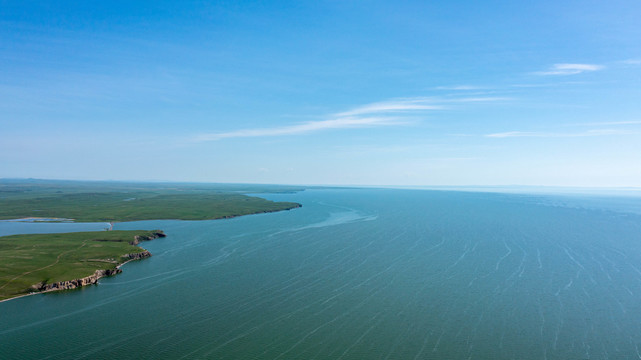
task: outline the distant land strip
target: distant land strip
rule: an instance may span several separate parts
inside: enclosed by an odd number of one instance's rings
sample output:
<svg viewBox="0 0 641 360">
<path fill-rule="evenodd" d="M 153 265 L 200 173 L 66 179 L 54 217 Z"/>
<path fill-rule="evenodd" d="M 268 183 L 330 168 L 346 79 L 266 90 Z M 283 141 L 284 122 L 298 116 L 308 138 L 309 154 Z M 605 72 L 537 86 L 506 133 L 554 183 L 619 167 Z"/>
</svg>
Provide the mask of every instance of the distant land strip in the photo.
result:
<svg viewBox="0 0 641 360">
<path fill-rule="evenodd" d="M 164 220 L 168 219 L 187 220 L 206 220 L 237 217 L 244 215 L 273 212 L 298 208 L 301 204 L 290 202 L 276 202 L 256 197 L 233 193 L 158 194 L 150 192 L 131 193 L 111 192 L 91 192 L 87 193 L 53 194 L 23 198 L 0 199 L 0 220 L 31 218 L 52 219 L 68 219 L 78 222 L 123 222 L 145 220 Z"/>
</svg>

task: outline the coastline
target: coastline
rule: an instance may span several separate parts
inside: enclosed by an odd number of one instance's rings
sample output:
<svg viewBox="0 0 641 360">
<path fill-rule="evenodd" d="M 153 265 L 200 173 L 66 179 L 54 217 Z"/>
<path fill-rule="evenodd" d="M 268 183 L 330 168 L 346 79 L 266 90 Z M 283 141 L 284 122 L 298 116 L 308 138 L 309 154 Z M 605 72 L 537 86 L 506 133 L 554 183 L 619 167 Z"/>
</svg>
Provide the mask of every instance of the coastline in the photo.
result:
<svg viewBox="0 0 641 360">
<path fill-rule="evenodd" d="M 285 211 L 289 211 L 293 209 L 302 208 L 302 204 L 296 203 L 296 205 L 289 208 L 283 209 L 265 210 L 247 214 L 227 215 L 204 220 L 215 220 L 226 219 L 230 219 L 238 217 L 252 215 L 265 214 L 278 212 Z"/>
<path fill-rule="evenodd" d="M 131 253 L 120 256 L 128 259 L 118 265 L 113 269 L 102 270 L 98 269 L 91 275 L 81 278 L 62 281 L 50 284 L 33 284 L 31 288 L 42 290 L 19 295 L 9 298 L 0 300 L 0 303 L 18 298 L 55 291 L 68 290 L 90 285 L 98 284 L 98 280 L 104 277 L 114 276 L 123 271 L 121 267 L 125 264 L 131 261 L 143 259 L 152 255 L 147 249 L 139 253 Z M 295 203 L 294 206 L 284 209 L 265 210 L 247 214 L 236 214 L 228 215 L 212 218 L 206 220 L 212 220 L 229 219 L 249 215 L 264 214 L 290 210 L 303 207 L 301 203 Z M 31 217 L 27 218 L 2 220 L 1 221 L 49 222 L 75 222 L 74 219 L 56 218 L 40 218 Z M 151 236 L 135 236 L 134 241 L 128 242 L 132 245 L 137 246 L 140 241 L 147 241 L 166 236 L 162 230 L 155 230 Z M 105 231 L 112 231 L 114 226 L 118 221 L 108 221 L 109 226 Z M 131 220 L 135 222 L 141 220 Z M 166 219 L 156 219 L 159 220 L 168 220 Z"/>
<path fill-rule="evenodd" d="M 53 291 L 68 290 L 90 285 L 97 284 L 100 278 L 114 276 L 122 272 L 121 266 L 131 261 L 138 260 L 152 256 L 152 254 L 147 250 L 142 251 L 144 252 L 127 254 L 120 257 L 129 259 L 116 266 L 114 269 L 95 270 L 94 274 L 85 277 L 76 279 L 57 282 L 50 284 L 45 284 L 40 286 L 35 294 L 40 293 L 44 293 Z"/>
<path fill-rule="evenodd" d="M 23 218 L 8 219 L 4 219 L 0 220 L 0 221 L 13 222 L 39 222 L 47 223 L 70 222 L 75 222 L 75 219 L 64 218 L 50 217 L 21 217 Z"/>
<path fill-rule="evenodd" d="M 244 216 L 263 214 L 279 212 L 284 211 L 288 211 L 299 208 L 302 208 L 303 205 L 299 203 L 293 203 L 296 204 L 288 208 L 264 210 L 243 214 L 237 214 L 225 215 L 208 218 L 188 219 L 190 218 L 162 218 L 162 217 L 151 219 L 139 218 L 141 219 L 121 220 L 107 220 L 95 219 L 78 221 L 73 218 L 40 217 L 25 217 L 4 219 L 0 219 L 0 222 L 9 222 L 48 223 L 104 223 L 110 226 L 105 230 L 109 231 L 113 230 L 114 225 L 118 223 L 123 223 L 140 221 L 159 220 L 171 220 L 194 221 L 201 221 L 214 220 L 229 219 Z"/>
<path fill-rule="evenodd" d="M 124 257 L 129 257 L 129 259 L 117 265 L 115 269 L 100 270 L 96 270 L 93 275 L 82 278 L 58 282 L 50 284 L 53 287 L 46 290 L 32 292 L 1 300 L 0 303 L 28 296 L 37 295 L 51 292 L 76 289 L 82 287 L 92 285 L 99 285 L 98 280 L 107 277 L 115 276 L 123 271 L 120 267 L 130 262 L 144 259 L 153 255 L 147 250 L 140 253 L 132 253 L 121 256 Z M 66 283 L 76 284 L 72 287 L 64 287 L 65 282 Z M 143 256 L 136 256 L 140 254 L 146 254 Z"/>
<path fill-rule="evenodd" d="M 112 269 L 96 269 L 93 274 L 85 277 L 51 283 L 52 284 L 34 284 L 30 287 L 35 291 L 1 300 L 0 303 L 11 300 L 27 296 L 41 294 L 55 291 L 70 290 L 90 285 L 97 285 L 99 280 L 104 277 L 114 276 L 124 271 L 120 268 L 128 262 L 144 259 L 153 256 L 148 250 L 143 249 L 143 251 L 121 255 L 120 258 L 125 260 Z M 158 238 L 167 237 L 162 230 L 155 230 L 148 236 L 142 236 L 140 235 L 134 236 L 134 240 L 129 242 L 129 245 L 136 246 L 142 241 L 149 241 Z"/>
</svg>

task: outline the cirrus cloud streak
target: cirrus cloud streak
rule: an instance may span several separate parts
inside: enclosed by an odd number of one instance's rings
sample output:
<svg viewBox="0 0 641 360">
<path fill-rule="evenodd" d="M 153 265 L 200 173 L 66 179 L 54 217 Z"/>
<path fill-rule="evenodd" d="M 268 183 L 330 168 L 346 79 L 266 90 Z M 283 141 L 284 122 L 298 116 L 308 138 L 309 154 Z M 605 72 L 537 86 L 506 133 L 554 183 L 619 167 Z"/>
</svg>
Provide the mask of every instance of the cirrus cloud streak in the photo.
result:
<svg viewBox="0 0 641 360">
<path fill-rule="evenodd" d="M 338 118 L 320 121 L 312 121 L 288 126 L 268 128 L 243 129 L 229 132 L 205 134 L 198 135 L 194 140 L 198 142 L 219 140 L 227 138 L 254 137 L 262 137 L 292 135 L 308 133 L 316 131 L 331 129 L 359 128 L 368 127 L 398 125 L 403 123 L 396 118 L 392 117 L 363 117 L 359 118 L 353 117 Z"/>
<path fill-rule="evenodd" d="M 560 64 L 554 64 L 549 70 L 545 71 L 538 72 L 535 74 L 542 75 L 570 75 L 579 74 L 585 72 L 589 72 L 601 70 L 605 68 L 603 65 L 589 64 L 567 63 Z"/>
<path fill-rule="evenodd" d="M 403 126 L 416 122 L 416 115 L 423 115 L 429 111 L 447 109 L 438 103 L 472 103 L 508 100 L 508 98 L 492 97 L 470 97 L 454 99 L 442 99 L 427 97 L 417 97 L 415 98 L 404 98 L 368 104 L 356 107 L 350 110 L 330 115 L 326 120 L 312 121 L 289 125 L 273 127 L 243 129 L 226 132 L 199 134 L 191 139 L 196 142 L 204 142 L 232 138 L 263 137 L 281 136 L 305 134 L 323 130 L 365 128 L 388 126 Z"/>
<path fill-rule="evenodd" d="M 425 98 L 412 98 L 410 99 L 399 99 L 373 103 L 357 107 L 350 110 L 332 115 L 327 120 L 311 121 L 278 127 L 264 128 L 242 129 L 228 132 L 201 134 L 194 138 L 195 142 L 214 141 L 229 138 L 282 136 L 302 134 L 331 129 L 348 129 L 406 125 L 410 123 L 407 117 L 408 113 L 414 114 L 442 108 L 439 106 L 431 104 L 431 99 Z"/>
</svg>

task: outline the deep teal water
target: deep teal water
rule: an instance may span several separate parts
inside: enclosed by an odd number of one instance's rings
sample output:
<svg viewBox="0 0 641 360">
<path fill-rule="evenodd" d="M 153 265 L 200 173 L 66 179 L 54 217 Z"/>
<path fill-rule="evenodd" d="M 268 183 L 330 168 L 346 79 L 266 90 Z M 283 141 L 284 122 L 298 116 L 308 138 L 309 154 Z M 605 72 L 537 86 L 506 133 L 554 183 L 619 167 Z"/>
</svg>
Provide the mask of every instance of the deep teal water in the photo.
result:
<svg viewBox="0 0 641 360">
<path fill-rule="evenodd" d="M 81 290 L 32 296 L 0 303 L 0 359 L 473 359 L 640 359 L 641 355 L 641 199 L 585 198 L 410 190 L 333 190 L 264 195 L 270 199 L 302 202 L 303 209 L 214 221 L 153 221 L 117 224 L 116 229 L 164 229 L 168 237 L 141 244 L 155 256 L 125 265 L 123 273 Z M 40 228 L 57 224 L 31 224 Z"/>
</svg>

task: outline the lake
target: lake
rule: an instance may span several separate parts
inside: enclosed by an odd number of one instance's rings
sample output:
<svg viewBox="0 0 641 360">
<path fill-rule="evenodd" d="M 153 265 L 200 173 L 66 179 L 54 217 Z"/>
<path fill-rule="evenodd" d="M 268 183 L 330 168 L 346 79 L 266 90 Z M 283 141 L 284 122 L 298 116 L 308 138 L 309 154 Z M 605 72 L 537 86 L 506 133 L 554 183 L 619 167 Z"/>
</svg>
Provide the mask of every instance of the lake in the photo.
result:
<svg viewBox="0 0 641 360">
<path fill-rule="evenodd" d="M 140 244 L 154 254 L 151 258 L 126 264 L 121 275 L 102 279 L 99 285 L 72 291 L 30 296 L 0 303 L 0 359 L 492 359 L 572 359 L 641 358 L 641 198 L 532 195 L 445 191 L 376 189 L 326 189 L 287 194 L 263 194 L 267 199 L 300 202 L 302 209 L 213 221 L 147 221 L 115 224 L 115 230 L 162 229 L 169 236 Z M 106 224 L 19 224 L 1 222 L 0 235 L 21 232 L 104 230 Z"/>
</svg>

